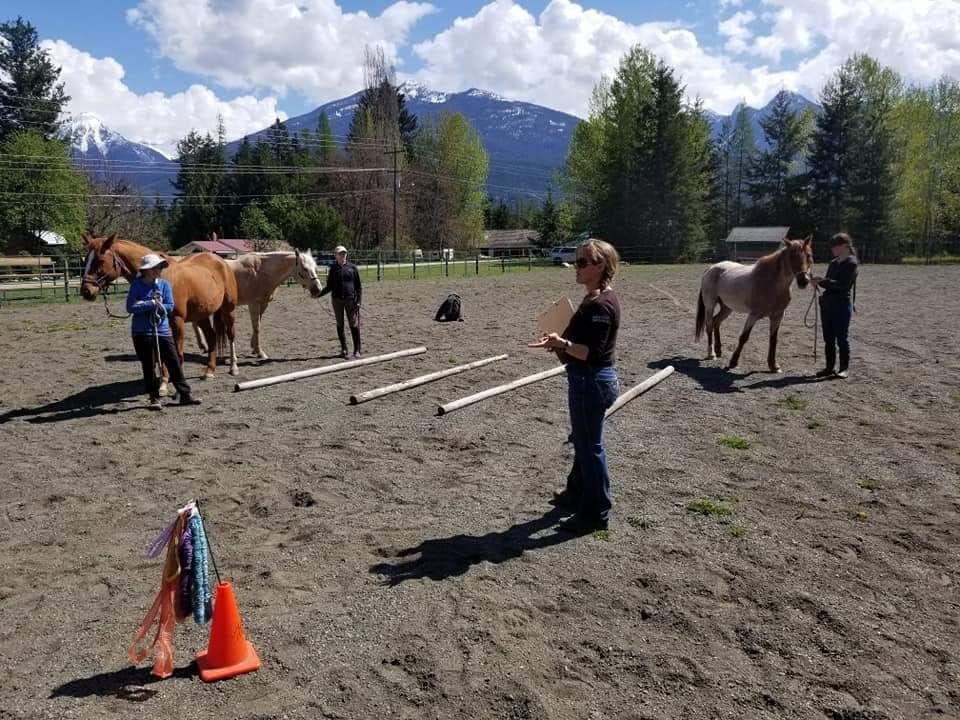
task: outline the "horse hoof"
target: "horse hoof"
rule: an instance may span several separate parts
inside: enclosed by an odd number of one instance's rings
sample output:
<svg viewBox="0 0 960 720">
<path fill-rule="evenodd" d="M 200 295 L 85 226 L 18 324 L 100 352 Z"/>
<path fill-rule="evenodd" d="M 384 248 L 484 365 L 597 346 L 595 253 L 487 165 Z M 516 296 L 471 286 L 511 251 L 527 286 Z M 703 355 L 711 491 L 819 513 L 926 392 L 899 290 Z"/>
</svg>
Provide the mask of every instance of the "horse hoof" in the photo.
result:
<svg viewBox="0 0 960 720">
<path fill-rule="evenodd" d="M 202 379 L 206 381 L 212 380 L 214 377 L 214 373 L 209 371 L 203 374 Z"/>
<path fill-rule="evenodd" d="M 783 372 L 779 366 L 775 366 L 770 368 L 770 372 L 773 373 L 778 374 Z"/>
</svg>

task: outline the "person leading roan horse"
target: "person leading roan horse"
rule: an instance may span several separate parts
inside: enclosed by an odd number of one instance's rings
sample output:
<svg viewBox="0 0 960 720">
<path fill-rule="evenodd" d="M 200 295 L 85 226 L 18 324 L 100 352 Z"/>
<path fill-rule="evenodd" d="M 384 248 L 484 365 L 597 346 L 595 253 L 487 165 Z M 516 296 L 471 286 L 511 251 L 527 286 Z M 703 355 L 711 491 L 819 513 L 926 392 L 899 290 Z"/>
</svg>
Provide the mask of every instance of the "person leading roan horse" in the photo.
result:
<svg viewBox="0 0 960 720">
<path fill-rule="evenodd" d="M 733 311 L 746 314 L 747 318 L 728 367 L 732 369 L 737 367 L 741 353 L 756 322 L 766 316 L 770 321 L 770 336 L 767 362 L 771 372 L 780 372 L 780 367 L 776 360 L 777 338 L 783 315 L 791 299 L 791 285 L 795 278 L 801 290 L 808 285 L 813 261 L 812 236 L 802 240 L 783 240 L 784 246 L 775 252 L 759 259 L 754 265 L 747 266 L 731 261 L 720 262 L 707 269 L 702 276 L 696 316 L 696 340 L 706 331 L 708 347 L 708 360 L 722 356 L 720 325 Z M 717 303 L 721 308 L 714 314 Z"/>
</svg>

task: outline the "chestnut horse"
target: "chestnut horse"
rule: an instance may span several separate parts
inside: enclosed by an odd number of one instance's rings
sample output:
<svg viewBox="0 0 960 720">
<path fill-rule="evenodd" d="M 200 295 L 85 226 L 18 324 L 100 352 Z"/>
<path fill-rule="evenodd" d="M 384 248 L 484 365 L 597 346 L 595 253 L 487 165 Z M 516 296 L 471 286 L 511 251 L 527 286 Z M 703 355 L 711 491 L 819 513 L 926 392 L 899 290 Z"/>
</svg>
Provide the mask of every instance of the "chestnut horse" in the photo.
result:
<svg viewBox="0 0 960 720">
<path fill-rule="evenodd" d="M 182 362 L 183 358 L 185 322 L 197 323 L 208 337 L 218 339 L 208 350 L 208 361 L 204 379 L 213 378 L 217 361 L 217 350 L 228 338 L 230 349 L 230 375 L 238 375 L 234 328 L 238 293 L 236 280 L 233 273 L 222 258 L 212 253 L 199 253 L 179 260 L 162 256 L 170 262 L 160 275 L 171 284 L 174 298 L 174 310 L 170 323 L 177 352 Z M 92 301 L 114 281 L 122 276 L 132 283 L 144 255 L 155 251 L 136 243 L 112 235 L 106 238 L 85 237 L 87 253 L 80 292 L 85 299 Z"/>
<path fill-rule="evenodd" d="M 739 339 L 738 345 L 730 360 L 729 369 L 737 367 L 740 355 L 755 323 L 764 316 L 770 318 L 770 336 L 767 362 L 771 372 L 780 372 L 776 359 L 777 336 L 783 315 L 791 299 L 791 285 L 794 278 L 801 289 L 807 286 L 813 262 L 812 236 L 802 240 L 784 240 L 784 247 L 760 259 L 752 266 L 726 261 L 715 264 L 706 270 L 702 276 L 696 320 L 696 340 L 706 330 L 708 346 L 708 360 L 721 356 L 720 324 L 734 311 L 748 315 Z M 715 316 L 714 309 L 718 302 L 721 307 Z"/>
</svg>

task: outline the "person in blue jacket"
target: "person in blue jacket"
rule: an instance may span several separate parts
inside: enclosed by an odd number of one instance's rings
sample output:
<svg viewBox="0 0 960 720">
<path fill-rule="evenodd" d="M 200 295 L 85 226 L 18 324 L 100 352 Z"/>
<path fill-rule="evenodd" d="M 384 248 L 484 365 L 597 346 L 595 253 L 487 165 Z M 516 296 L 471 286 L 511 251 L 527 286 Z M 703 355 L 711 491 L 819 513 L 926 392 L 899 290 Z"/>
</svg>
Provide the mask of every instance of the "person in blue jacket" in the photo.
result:
<svg viewBox="0 0 960 720">
<path fill-rule="evenodd" d="M 138 275 L 131 284 L 126 301 L 127 312 L 132 314 L 132 335 L 136 354 L 142 365 L 145 387 L 149 397 L 149 408 L 157 410 L 163 409 L 159 393 L 161 379 L 156 372 L 158 360 L 166 366 L 172 383 L 178 392 L 180 405 L 198 405 L 200 401 L 192 396 L 190 388 L 185 379 L 173 340 L 168 317 L 175 307 L 171 284 L 159 276 L 162 270 L 168 263 L 156 254 L 147 254 L 142 259 Z"/>
</svg>

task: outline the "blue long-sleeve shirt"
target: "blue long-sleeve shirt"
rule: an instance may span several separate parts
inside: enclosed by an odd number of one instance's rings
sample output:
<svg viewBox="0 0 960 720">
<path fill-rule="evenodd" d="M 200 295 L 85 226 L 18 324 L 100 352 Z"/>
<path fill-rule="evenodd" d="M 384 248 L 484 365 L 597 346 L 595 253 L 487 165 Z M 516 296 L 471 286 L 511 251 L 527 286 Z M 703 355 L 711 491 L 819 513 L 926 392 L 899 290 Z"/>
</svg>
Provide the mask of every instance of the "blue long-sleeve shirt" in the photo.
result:
<svg viewBox="0 0 960 720">
<path fill-rule="evenodd" d="M 168 336 L 172 334 L 168 319 L 168 315 L 173 312 L 174 304 L 172 288 L 168 281 L 158 277 L 153 284 L 146 283 L 140 275 L 134 279 L 129 289 L 126 304 L 127 312 L 133 314 L 132 325 L 132 335 L 153 334 L 155 327 L 157 335 Z M 160 304 L 155 303 L 153 299 L 158 292 L 160 296 Z"/>
</svg>

